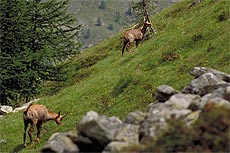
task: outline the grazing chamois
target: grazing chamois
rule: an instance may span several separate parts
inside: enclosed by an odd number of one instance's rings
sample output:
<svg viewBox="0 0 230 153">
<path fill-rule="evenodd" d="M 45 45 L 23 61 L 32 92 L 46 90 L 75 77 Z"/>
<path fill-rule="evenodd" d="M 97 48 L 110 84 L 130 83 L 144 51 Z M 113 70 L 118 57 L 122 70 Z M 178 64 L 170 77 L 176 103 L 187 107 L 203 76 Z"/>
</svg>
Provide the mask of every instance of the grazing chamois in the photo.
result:
<svg viewBox="0 0 230 153">
<path fill-rule="evenodd" d="M 144 37 L 147 27 L 151 27 L 151 23 L 147 21 L 145 21 L 143 26 L 142 28 L 130 30 L 125 33 L 123 38 L 123 42 L 122 55 L 123 56 L 125 48 L 126 48 L 126 49 L 128 53 L 128 48 L 131 43 L 135 41 L 136 43 L 136 47 L 138 47 L 139 40 L 140 42 Z"/>
<path fill-rule="evenodd" d="M 36 125 L 37 129 L 37 142 L 41 141 L 40 140 L 40 134 L 42 127 L 44 123 L 50 120 L 54 120 L 57 124 L 57 125 L 61 125 L 62 121 L 62 119 L 69 113 L 65 113 L 63 116 L 60 114 L 60 110 L 58 114 L 54 112 L 48 110 L 45 106 L 36 104 L 30 104 L 23 112 L 24 130 L 24 140 L 23 144 L 25 148 L 26 146 L 26 131 L 29 124 L 30 124 L 30 127 L 28 133 L 31 143 L 33 143 L 34 142 L 32 138 L 32 136 L 33 130 Z"/>
</svg>

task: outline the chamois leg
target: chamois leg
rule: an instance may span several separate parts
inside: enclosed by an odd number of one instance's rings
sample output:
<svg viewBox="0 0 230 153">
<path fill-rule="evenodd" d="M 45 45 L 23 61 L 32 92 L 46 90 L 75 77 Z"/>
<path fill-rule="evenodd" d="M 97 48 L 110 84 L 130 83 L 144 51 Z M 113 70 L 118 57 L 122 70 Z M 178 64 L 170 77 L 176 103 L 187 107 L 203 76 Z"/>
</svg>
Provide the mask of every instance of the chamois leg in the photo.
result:
<svg viewBox="0 0 230 153">
<path fill-rule="evenodd" d="M 123 45 L 122 52 L 122 56 L 123 56 L 125 48 L 127 49 L 127 47 L 126 47 L 128 43 L 128 41 L 124 40 Z"/>
<path fill-rule="evenodd" d="M 32 135 L 34 127 L 35 127 L 35 124 L 32 122 L 30 127 L 28 133 L 31 143 L 33 143 Z"/>
<path fill-rule="evenodd" d="M 39 142 L 40 142 L 40 135 L 42 127 L 42 125 L 43 124 L 39 123 L 37 125 L 37 137 L 36 141 Z"/>
<path fill-rule="evenodd" d="M 135 41 L 136 43 L 136 49 L 138 47 L 139 41 Z"/>
<path fill-rule="evenodd" d="M 23 146 L 26 147 L 26 132 L 29 122 L 24 121 L 24 129 L 23 142 Z"/>
</svg>

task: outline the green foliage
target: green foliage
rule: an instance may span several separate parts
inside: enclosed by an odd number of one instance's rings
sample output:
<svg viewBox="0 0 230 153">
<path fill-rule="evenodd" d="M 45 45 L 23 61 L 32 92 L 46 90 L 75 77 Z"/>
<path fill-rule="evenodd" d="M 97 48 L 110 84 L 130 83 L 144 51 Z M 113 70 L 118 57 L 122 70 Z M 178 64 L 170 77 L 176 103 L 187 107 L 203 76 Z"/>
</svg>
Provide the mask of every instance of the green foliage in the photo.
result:
<svg viewBox="0 0 230 153">
<path fill-rule="evenodd" d="M 45 2 L 40 0 L 32 1 L 12 1 L 2 0 L 1 3 L 0 17 L 1 29 L 0 34 L 1 52 L 0 56 L 1 60 L 1 82 L 0 86 L 1 104 L 10 104 L 10 102 L 16 103 L 25 98 L 27 102 L 30 97 L 36 96 L 39 92 L 39 88 L 44 80 L 56 80 L 55 76 L 53 75 L 57 69 L 55 67 L 56 63 L 67 59 L 78 53 L 79 44 L 74 39 L 81 28 L 79 24 L 76 26 L 72 26 L 76 19 L 67 13 L 67 6 L 68 0 L 57 1 L 55 0 L 50 0 Z"/>
</svg>

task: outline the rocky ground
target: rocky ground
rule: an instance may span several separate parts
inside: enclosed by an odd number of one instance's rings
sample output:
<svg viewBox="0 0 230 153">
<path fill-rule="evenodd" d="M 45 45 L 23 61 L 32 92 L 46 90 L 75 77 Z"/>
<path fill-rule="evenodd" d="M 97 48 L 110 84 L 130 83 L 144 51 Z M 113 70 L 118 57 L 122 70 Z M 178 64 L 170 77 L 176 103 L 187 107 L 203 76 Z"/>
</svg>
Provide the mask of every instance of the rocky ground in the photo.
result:
<svg viewBox="0 0 230 153">
<path fill-rule="evenodd" d="M 76 130 L 63 133 L 56 133 L 52 135 L 42 150 L 42 152 L 57 152 L 61 153 L 68 152 L 101 152 L 105 153 L 116 152 L 121 152 L 124 147 L 143 144 L 148 141 L 157 138 L 161 130 L 167 130 L 167 119 L 178 119 L 189 125 L 196 121 L 200 116 L 206 105 L 212 103 L 218 106 L 230 107 L 230 75 L 216 70 L 204 67 L 195 67 L 189 73 L 195 77 L 182 91 L 178 91 L 167 85 L 162 85 L 156 88 L 156 99 L 158 100 L 150 105 L 148 111 L 144 112 L 137 111 L 129 113 L 123 121 L 114 116 L 110 117 L 98 114 L 98 112 L 90 111 L 85 115 L 77 126 Z"/>
</svg>

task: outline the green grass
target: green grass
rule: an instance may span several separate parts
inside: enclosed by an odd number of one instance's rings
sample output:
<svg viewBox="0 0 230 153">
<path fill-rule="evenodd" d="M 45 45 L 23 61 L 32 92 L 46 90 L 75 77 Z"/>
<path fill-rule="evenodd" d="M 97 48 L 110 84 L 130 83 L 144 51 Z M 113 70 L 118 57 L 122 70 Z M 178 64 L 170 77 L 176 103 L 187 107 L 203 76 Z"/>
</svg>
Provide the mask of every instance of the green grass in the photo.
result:
<svg viewBox="0 0 230 153">
<path fill-rule="evenodd" d="M 121 58 L 122 38 L 122 32 L 113 37 L 92 48 L 86 50 L 77 56 L 71 61 L 64 64 L 62 68 L 62 82 L 47 82 L 43 93 L 44 95 L 39 103 L 45 105 L 53 111 L 68 111 L 69 115 L 63 122 L 63 126 L 56 126 L 54 122 L 49 122 L 44 125 L 48 132 L 41 135 L 41 142 L 38 144 L 30 145 L 25 149 L 20 148 L 23 138 L 23 129 L 22 112 L 9 114 L 0 121 L 0 140 L 5 140 L 7 143 L 1 142 L 0 147 L 1 152 L 9 152 L 13 150 L 19 150 L 22 152 L 38 152 L 44 145 L 50 136 L 55 132 L 75 129 L 76 125 L 89 110 L 94 110 L 101 114 L 112 116 L 113 115 L 123 118 L 131 111 L 140 110 L 145 110 L 150 103 L 154 102 L 154 92 L 156 87 L 162 84 L 167 84 L 172 86 L 176 89 L 181 90 L 193 78 L 189 74 L 189 70 L 195 66 L 203 66 L 210 67 L 230 74 L 229 63 L 230 56 L 229 47 L 229 11 L 230 1 L 220 0 L 205 0 L 201 3 L 189 9 L 188 8 L 192 1 L 190 0 L 178 3 L 161 13 L 162 17 L 158 15 L 151 17 L 158 34 L 148 34 L 145 40 L 141 42 L 138 48 L 133 47 L 134 53 L 126 53 Z M 50 97 L 49 94 L 55 94 Z"/>
</svg>

